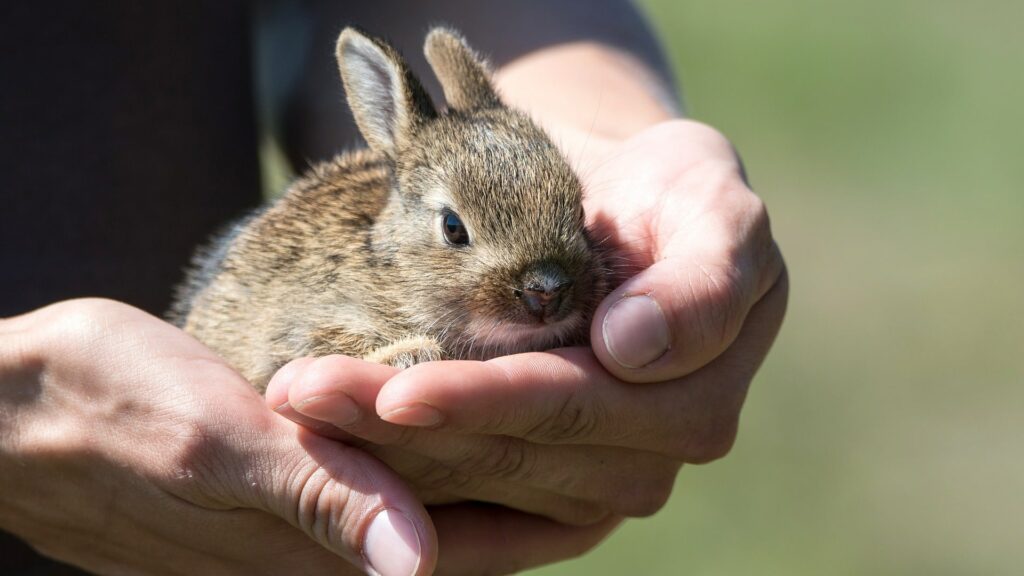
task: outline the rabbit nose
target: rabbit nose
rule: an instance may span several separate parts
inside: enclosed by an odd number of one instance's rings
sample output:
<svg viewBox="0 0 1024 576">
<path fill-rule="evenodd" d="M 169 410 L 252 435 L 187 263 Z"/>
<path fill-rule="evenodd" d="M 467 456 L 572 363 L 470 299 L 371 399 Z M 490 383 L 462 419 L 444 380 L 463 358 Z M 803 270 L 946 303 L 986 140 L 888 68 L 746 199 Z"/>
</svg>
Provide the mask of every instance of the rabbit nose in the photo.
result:
<svg viewBox="0 0 1024 576">
<path fill-rule="evenodd" d="M 557 292 L 547 291 L 536 291 L 527 289 L 522 291 L 523 293 L 521 299 L 528 312 L 539 320 L 543 321 L 545 317 L 557 310 L 562 298 L 560 288 Z"/>
<path fill-rule="evenodd" d="M 529 271 L 523 278 L 522 288 L 514 291 L 515 296 L 520 300 L 528 312 L 540 321 L 556 318 L 570 287 L 573 283 L 559 266 L 552 264 L 542 264 Z"/>
</svg>

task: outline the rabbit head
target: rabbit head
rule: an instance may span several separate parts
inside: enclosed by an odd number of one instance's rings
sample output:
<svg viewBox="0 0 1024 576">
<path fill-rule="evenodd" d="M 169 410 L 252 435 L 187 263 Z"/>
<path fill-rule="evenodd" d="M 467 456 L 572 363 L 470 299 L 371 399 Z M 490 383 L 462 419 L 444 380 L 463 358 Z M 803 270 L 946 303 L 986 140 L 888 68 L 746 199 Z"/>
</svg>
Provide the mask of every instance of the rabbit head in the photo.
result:
<svg viewBox="0 0 1024 576">
<path fill-rule="evenodd" d="M 387 44 L 350 28 L 341 33 L 337 47 L 338 62 L 354 118 L 370 147 L 390 163 L 392 177 L 388 205 L 375 225 L 371 249 L 377 269 L 394 281 L 392 299 L 416 328 L 438 335 L 453 357 L 478 357 L 545 348 L 586 340 L 591 313 L 608 289 L 603 260 L 586 230 L 580 181 L 549 137 L 526 116 L 505 106 L 495 92 L 486 64 L 451 30 L 436 27 L 426 38 L 425 53 L 443 88 L 448 108 L 439 112 L 397 51 Z"/>
</svg>

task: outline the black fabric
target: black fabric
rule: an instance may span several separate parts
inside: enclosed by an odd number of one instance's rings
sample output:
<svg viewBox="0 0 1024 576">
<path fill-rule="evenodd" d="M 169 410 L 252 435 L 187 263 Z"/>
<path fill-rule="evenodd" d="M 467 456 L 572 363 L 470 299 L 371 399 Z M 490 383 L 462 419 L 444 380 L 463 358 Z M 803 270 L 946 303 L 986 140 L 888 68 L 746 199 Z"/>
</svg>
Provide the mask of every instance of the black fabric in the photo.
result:
<svg viewBox="0 0 1024 576">
<path fill-rule="evenodd" d="M 260 202 L 260 188 L 250 66 L 249 9 L 243 1 L 124 2 L 41 1 L 0 3 L 0 274 L 0 316 L 12 315 L 63 299 L 79 296 L 105 296 L 123 301 L 162 315 L 193 249 L 217 227 Z M 0 534 L 0 575 L 76 574 L 81 572 L 41 558 L 12 536 Z"/>
<path fill-rule="evenodd" d="M 164 311 L 193 249 L 219 225 L 259 202 L 259 176 L 251 75 L 248 7 L 242 1 L 124 2 L 7 2 L 0 6 L 0 252 L 0 317 L 75 296 L 104 296 L 121 300 L 158 314 Z"/>
</svg>

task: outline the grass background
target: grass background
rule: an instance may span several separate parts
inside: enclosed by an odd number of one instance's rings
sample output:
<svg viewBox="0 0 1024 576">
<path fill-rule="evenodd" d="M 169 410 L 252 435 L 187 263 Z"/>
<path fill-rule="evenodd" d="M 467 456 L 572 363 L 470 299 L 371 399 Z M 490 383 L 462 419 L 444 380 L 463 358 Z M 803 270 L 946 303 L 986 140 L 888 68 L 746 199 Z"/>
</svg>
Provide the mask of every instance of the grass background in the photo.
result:
<svg viewBox="0 0 1024 576">
<path fill-rule="evenodd" d="M 735 450 L 723 462 L 683 469 L 670 504 L 654 518 L 630 521 L 606 544 L 581 559 L 531 572 L 535 575 L 668 574 L 711 575 L 1024 574 L 1024 144 L 1024 1 L 905 0 L 740 2 L 733 0 L 644 0 L 645 5 L 676 66 L 692 116 L 722 129 L 742 152 L 756 190 L 765 198 L 792 277 L 790 308 L 782 334 L 752 388 Z"/>
</svg>

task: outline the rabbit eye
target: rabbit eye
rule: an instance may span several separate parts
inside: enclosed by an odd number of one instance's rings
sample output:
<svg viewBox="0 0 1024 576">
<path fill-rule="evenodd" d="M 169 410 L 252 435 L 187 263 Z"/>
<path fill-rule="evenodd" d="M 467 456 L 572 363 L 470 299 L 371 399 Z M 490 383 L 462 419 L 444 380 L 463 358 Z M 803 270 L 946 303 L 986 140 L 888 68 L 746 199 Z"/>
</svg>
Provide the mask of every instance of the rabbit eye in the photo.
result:
<svg viewBox="0 0 1024 576">
<path fill-rule="evenodd" d="M 444 236 L 447 242 L 453 245 L 465 245 L 469 244 L 469 236 L 465 226 L 457 215 L 452 212 L 446 212 L 443 217 L 442 222 L 442 228 Z"/>
</svg>

